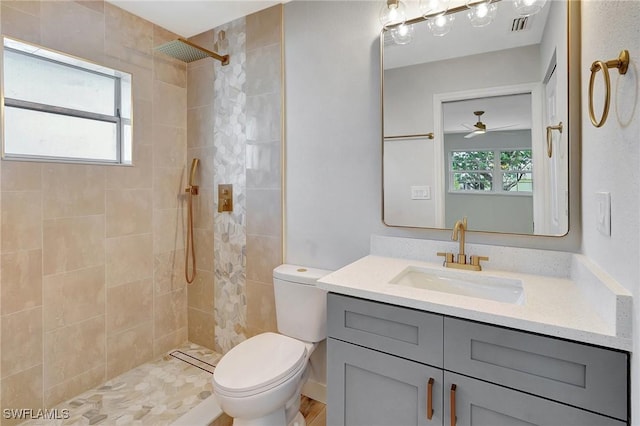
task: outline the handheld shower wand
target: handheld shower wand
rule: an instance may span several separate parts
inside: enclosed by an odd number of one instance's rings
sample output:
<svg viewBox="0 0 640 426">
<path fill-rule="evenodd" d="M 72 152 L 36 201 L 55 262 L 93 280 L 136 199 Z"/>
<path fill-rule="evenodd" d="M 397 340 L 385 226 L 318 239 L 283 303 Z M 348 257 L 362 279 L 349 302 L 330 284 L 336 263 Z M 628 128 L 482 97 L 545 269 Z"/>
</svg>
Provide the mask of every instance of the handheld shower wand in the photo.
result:
<svg viewBox="0 0 640 426">
<path fill-rule="evenodd" d="M 185 277 L 188 284 L 192 283 L 194 281 L 196 273 L 196 269 L 195 248 L 193 234 L 193 196 L 198 194 L 199 186 L 194 184 L 195 180 L 195 176 L 199 163 L 199 159 L 195 157 L 192 161 L 188 182 L 188 187 L 184 190 L 187 192 L 188 212 L 187 237 L 185 255 Z M 191 275 L 189 272 L 189 261 L 191 258 Z"/>
</svg>

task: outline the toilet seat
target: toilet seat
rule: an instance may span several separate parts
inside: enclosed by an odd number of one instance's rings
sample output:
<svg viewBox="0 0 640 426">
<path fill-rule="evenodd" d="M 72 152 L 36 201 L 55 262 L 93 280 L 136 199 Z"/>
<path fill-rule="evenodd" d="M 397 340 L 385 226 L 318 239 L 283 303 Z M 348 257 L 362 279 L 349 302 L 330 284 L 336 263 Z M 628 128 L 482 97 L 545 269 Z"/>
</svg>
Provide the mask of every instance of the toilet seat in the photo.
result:
<svg viewBox="0 0 640 426">
<path fill-rule="evenodd" d="M 224 356 L 214 370 L 213 383 L 216 392 L 222 395 L 237 398 L 247 397 L 264 392 L 285 382 L 305 368 L 307 355 L 306 345 L 301 341 L 279 334 L 267 332 L 253 337 L 237 345 Z"/>
</svg>

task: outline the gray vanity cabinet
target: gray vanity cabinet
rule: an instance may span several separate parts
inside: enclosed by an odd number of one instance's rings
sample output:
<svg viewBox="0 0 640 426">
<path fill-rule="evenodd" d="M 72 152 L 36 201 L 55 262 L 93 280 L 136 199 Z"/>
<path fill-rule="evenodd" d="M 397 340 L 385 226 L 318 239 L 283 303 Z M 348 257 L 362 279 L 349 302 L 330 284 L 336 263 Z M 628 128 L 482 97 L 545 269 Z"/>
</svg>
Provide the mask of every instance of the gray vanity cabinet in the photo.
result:
<svg viewBox="0 0 640 426">
<path fill-rule="evenodd" d="M 627 353 L 402 307 L 330 293 L 328 297 L 327 326 L 328 338 L 327 425 L 332 426 L 403 426 L 407 425 L 448 426 L 515 426 L 532 424 L 554 426 L 622 426 L 628 424 L 628 384 L 629 362 Z"/>
</svg>

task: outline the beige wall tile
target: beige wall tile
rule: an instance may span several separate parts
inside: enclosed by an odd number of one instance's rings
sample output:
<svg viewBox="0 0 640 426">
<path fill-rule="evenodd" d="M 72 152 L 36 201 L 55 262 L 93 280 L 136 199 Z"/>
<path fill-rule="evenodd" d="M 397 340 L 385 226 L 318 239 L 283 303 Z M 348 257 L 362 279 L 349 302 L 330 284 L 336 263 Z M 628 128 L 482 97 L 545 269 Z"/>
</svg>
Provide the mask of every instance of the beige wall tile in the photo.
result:
<svg viewBox="0 0 640 426">
<path fill-rule="evenodd" d="M 8 253 L 1 256 L 0 269 L 1 295 L 1 308 L 2 316 L 26 309 L 30 309 L 42 305 L 42 250 L 32 250 Z"/>
<path fill-rule="evenodd" d="M 102 63 L 104 59 L 105 20 L 103 14 L 82 6 L 74 2 L 62 2 L 42 1 L 41 6 L 41 20 L 42 44 L 48 47 L 83 58 Z"/>
<path fill-rule="evenodd" d="M 187 78 L 186 74 L 187 70 L 187 64 L 184 62 L 159 52 L 155 52 L 154 55 L 154 80 L 162 81 L 182 88 L 187 88 Z"/>
<path fill-rule="evenodd" d="M 247 86 L 246 91 L 248 97 L 253 96 L 271 94 L 277 96 L 278 102 L 276 106 L 280 106 L 281 79 L 282 71 L 282 44 L 275 44 L 269 46 L 258 48 L 247 52 L 246 72 L 247 78 Z M 279 122 L 274 124 L 280 124 Z"/>
<path fill-rule="evenodd" d="M 1 6 L 1 23 L 3 36 L 4 35 L 25 41 L 37 44 L 41 44 L 40 20 L 38 16 L 26 12 L 17 8 L 23 3 L 36 3 L 39 11 L 40 2 L 31 2 L 9 1 L 4 0 Z"/>
<path fill-rule="evenodd" d="M 46 390 L 100 366 L 104 366 L 105 360 L 105 316 L 99 316 L 73 325 L 45 333 L 44 354 L 44 383 Z"/>
<path fill-rule="evenodd" d="M 41 1 L 39 0 L 29 1 L 31 0 L 2 0 L 3 5 L 13 8 L 34 16 L 39 17 L 40 15 L 41 6 L 40 5 Z"/>
<path fill-rule="evenodd" d="M 202 311 L 213 313 L 215 305 L 214 304 L 214 274 L 211 272 L 203 270 L 197 270 L 196 277 L 192 284 L 187 286 L 188 300 L 188 306 L 191 308 L 195 308 Z"/>
<path fill-rule="evenodd" d="M 105 2 L 101 0 L 75 0 L 75 2 L 83 6 L 91 9 L 95 11 L 100 13 L 104 13 L 105 6 Z"/>
<path fill-rule="evenodd" d="M 42 164 L 34 162 L 8 161 L 3 161 L 1 173 L 1 186 L 3 191 L 36 191 L 42 189 Z"/>
<path fill-rule="evenodd" d="M 215 30 L 212 29 L 189 38 L 189 42 L 190 41 L 196 44 L 209 50 L 214 50 L 214 46 L 215 40 L 214 41 Z M 196 63 L 189 64 L 190 66 L 195 64 L 200 61 L 196 61 Z"/>
<path fill-rule="evenodd" d="M 184 271 L 185 265 L 185 250 L 177 250 L 156 254 L 154 256 L 154 286 L 156 295 L 160 295 L 184 288 L 186 284 Z"/>
<path fill-rule="evenodd" d="M 152 102 L 147 100 L 141 100 L 134 96 L 133 109 L 133 141 L 134 145 L 152 144 L 154 143 L 153 134 L 152 113 L 153 114 Z M 134 86 L 138 83 L 136 78 L 134 75 Z M 134 157 L 134 164 L 136 164 L 138 159 Z"/>
<path fill-rule="evenodd" d="M 134 140 L 133 153 L 133 166 L 113 166 L 107 168 L 107 189 L 152 189 L 153 161 L 153 149 L 152 145 L 143 145 L 137 144 Z"/>
<path fill-rule="evenodd" d="M 280 43 L 282 36 L 282 5 L 277 5 L 267 9 L 257 12 L 246 17 L 246 49 L 249 50 L 270 45 L 276 43 Z"/>
<path fill-rule="evenodd" d="M 44 275 L 51 275 L 105 264 L 105 219 L 104 215 L 47 220 L 43 221 L 43 269 Z"/>
<path fill-rule="evenodd" d="M 214 135 L 213 120 L 214 114 L 213 109 L 213 105 L 205 105 L 200 107 L 190 108 L 187 111 L 187 144 L 188 148 L 197 148 L 205 146 L 213 146 L 214 142 Z"/>
<path fill-rule="evenodd" d="M 149 234 L 131 236 L 114 238 L 108 238 L 106 244 L 106 274 L 107 286 L 111 287 L 130 282 L 151 278 L 153 273 L 153 256 L 152 235 Z"/>
<path fill-rule="evenodd" d="M 153 186 L 154 208 L 159 209 L 174 209 L 179 207 L 183 204 L 185 197 L 183 196 L 187 181 L 185 177 L 185 166 L 184 164 L 179 168 L 166 168 L 154 167 L 154 173 Z"/>
<path fill-rule="evenodd" d="M 123 47 L 127 47 L 135 49 L 147 54 L 151 54 L 153 39 L 153 24 L 143 19 L 109 3 L 104 3 L 105 30 L 105 49 L 107 54 L 113 54 L 112 52 Z"/>
<path fill-rule="evenodd" d="M 153 322 L 149 321 L 135 327 L 114 335 L 107 338 L 107 379 L 110 379 L 142 364 L 149 361 L 153 358 Z"/>
<path fill-rule="evenodd" d="M 104 214 L 105 210 L 104 194 L 105 184 L 105 171 L 103 167 L 99 167 L 87 165 L 57 164 L 48 164 L 43 167 L 43 205 L 44 219 Z"/>
<path fill-rule="evenodd" d="M 214 226 L 214 216 L 215 212 L 214 205 L 214 192 L 213 188 L 200 187 L 198 196 L 194 197 L 193 202 L 193 223 L 194 229 L 212 230 Z"/>
<path fill-rule="evenodd" d="M 194 229 L 194 239 L 196 247 L 196 256 L 197 268 L 203 270 L 213 272 L 214 270 L 214 235 L 213 230 L 201 229 Z"/>
<path fill-rule="evenodd" d="M 105 284 L 105 266 L 98 266 L 44 277 L 43 293 L 44 327 L 45 331 L 50 331 L 62 327 L 68 326 L 105 313 L 105 299 L 106 295 Z"/>
<path fill-rule="evenodd" d="M 105 373 L 105 364 L 103 363 L 91 369 L 59 384 L 46 389 L 44 393 L 44 399 L 45 407 L 51 408 L 58 404 L 82 393 L 87 390 L 102 384 L 106 380 Z"/>
<path fill-rule="evenodd" d="M 188 333 L 189 341 L 203 346 L 208 348 L 213 349 L 215 345 L 214 333 L 215 327 L 215 321 L 213 312 L 205 312 L 192 308 L 188 308 Z"/>
<path fill-rule="evenodd" d="M 169 351 L 178 347 L 185 343 L 188 339 L 188 331 L 187 326 L 167 335 L 159 337 L 155 337 L 154 342 L 154 358 L 165 354 Z"/>
<path fill-rule="evenodd" d="M 37 249 L 42 248 L 42 216 L 41 191 L 23 191 L 19 192 L 2 192 L 2 233 L 1 237 L 2 243 L 2 251 L 6 253 L 11 251 Z"/>
<path fill-rule="evenodd" d="M 137 101 L 141 100 L 151 102 L 153 99 L 153 71 L 152 73 L 153 62 L 152 55 L 141 52 L 132 48 L 122 47 L 119 53 L 120 58 L 113 58 L 106 56 L 107 59 L 113 61 L 112 67 L 131 74 L 133 83 L 132 91 L 134 100 Z"/>
<path fill-rule="evenodd" d="M 273 269 L 282 263 L 282 258 L 281 239 L 278 237 L 247 235 L 247 279 L 264 283 L 271 283 L 272 279 Z"/>
<path fill-rule="evenodd" d="M 261 235 L 279 237 L 282 235 L 282 208 L 281 191 L 277 189 L 273 190 L 269 189 L 248 189 L 246 198 L 247 208 L 246 218 L 247 224 L 247 234 Z"/>
<path fill-rule="evenodd" d="M 173 127 L 155 124 L 153 127 L 153 138 L 154 148 L 160 155 L 154 156 L 154 166 L 158 167 L 181 168 L 185 166 L 186 158 L 186 144 L 187 132 L 186 128 Z"/>
<path fill-rule="evenodd" d="M 153 233 L 154 239 L 153 246 L 155 254 L 181 249 L 185 247 L 186 231 L 185 219 L 186 212 L 181 209 L 173 208 L 159 209 L 154 210 L 153 219 Z"/>
<path fill-rule="evenodd" d="M 150 233 L 152 229 L 152 191 L 147 189 L 142 189 L 138 190 L 110 190 L 106 191 L 106 203 L 107 207 L 106 222 L 106 233 L 107 237 L 114 237 L 138 234 Z"/>
<path fill-rule="evenodd" d="M 185 128 L 186 126 L 187 90 L 183 88 L 156 80 L 154 83 L 154 97 L 153 120 L 154 124 L 160 124 L 169 126 Z"/>
<path fill-rule="evenodd" d="M 41 364 L 29 369 L 4 378 L 1 383 L 1 406 L 2 410 L 9 409 L 34 409 L 43 408 L 42 388 L 43 378 L 43 368 Z M 2 425 L 12 425 L 20 423 L 22 420 L 9 420 L 3 418 Z"/>
<path fill-rule="evenodd" d="M 42 363 L 43 344 L 42 339 L 42 307 L 35 308 L 14 313 L 9 315 L 3 315 L 1 319 L 2 324 L 1 331 L 2 340 L 1 343 L 1 366 L 0 370 L 3 377 L 7 377 L 35 366 Z"/>
<path fill-rule="evenodd" d="M 246 287 L 247 309 L 247 328 L 254 330 L 265 331 L 272 331 L 277 332 L 277 324 L 275 304 L 273 285 L 248 280 Z"/>
<path fill-rule="evenodd" d="M 107 335 L 110 336 L 128 329 L 135 327 L 144 322 L 152 323 L 153 315 L 153 303 L 152 280 L 146 279 L 109 288 L 107 292 L 107 310 L 106 325 Z M 150 339 L 153 333 L 149 333 Z"/>
<path fill-rule="evenodd" d="M 187 70 L 187 76 L 189 83 L 187 90 L 187 108 L 194 108 L 213 104 L 214 98 L 214 92 L 213 87 L 215 73 L 214 72 L 214 66 L 213 62 L 203 62 L 204 63 L 195 65 Z"/>
<path fill-rule="evenodd" d="M 173 333 L 187 326 L 187 300 L 186 289 L 182 289 L 176 291 L 155 297 L 154 308 L 154 334 L 156 339 Z"/>
</svg>

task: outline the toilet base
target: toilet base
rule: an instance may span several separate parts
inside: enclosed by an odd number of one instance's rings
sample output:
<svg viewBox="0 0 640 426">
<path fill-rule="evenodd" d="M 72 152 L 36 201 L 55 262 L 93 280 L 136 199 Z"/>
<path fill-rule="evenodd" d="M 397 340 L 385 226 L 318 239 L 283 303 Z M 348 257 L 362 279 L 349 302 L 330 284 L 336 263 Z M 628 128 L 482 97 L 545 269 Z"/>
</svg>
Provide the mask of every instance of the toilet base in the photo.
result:
<svg viewBox="0 0 640 426">
<path fill-rule="evenodd" d="M 301 412 L 298 411 L 295 417 L 294 418 L 287 426 L 306 426 L 306 421 L 304 417 Z"/>
</svg>

